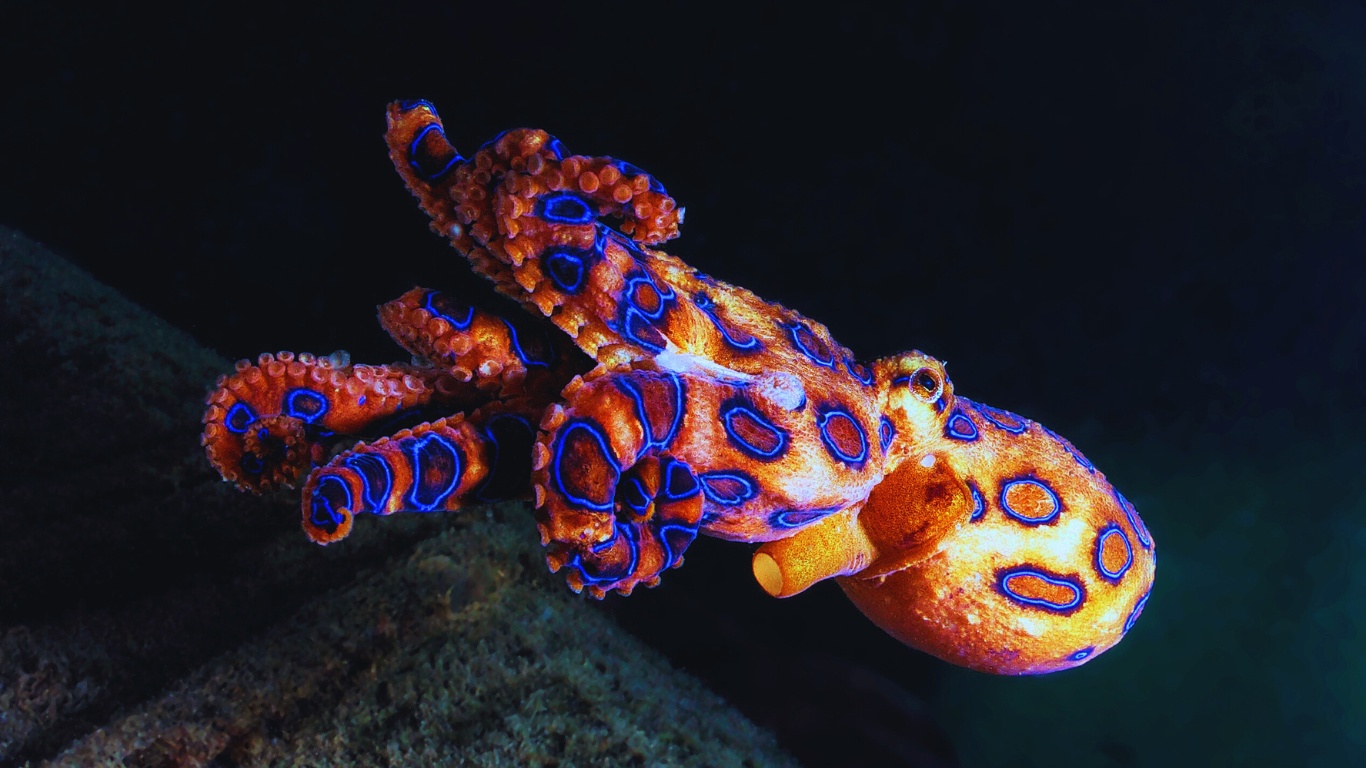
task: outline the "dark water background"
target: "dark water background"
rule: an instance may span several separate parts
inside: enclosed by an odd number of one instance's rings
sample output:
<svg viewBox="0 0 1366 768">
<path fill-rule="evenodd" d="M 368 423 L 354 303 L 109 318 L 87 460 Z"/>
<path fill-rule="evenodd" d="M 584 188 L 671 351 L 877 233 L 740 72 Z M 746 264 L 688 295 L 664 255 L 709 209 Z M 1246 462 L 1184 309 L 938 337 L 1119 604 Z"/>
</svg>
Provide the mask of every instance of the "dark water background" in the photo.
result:
<svg viewBox="0 0 1366 768">
<path fill-rule="evenodd" d="M 852 4 L 801 13 L 779 3 L 707 13 L 676 9 L 398 2 L 389 13 L 313 3 L 266 11 L 229 3 L 188 3 L 146 14 L 64 3 L 4 10 L 0 73 L 0 222 L 26 231 L 224 355 L 345 348 L 361 361 L 401 357 L 374 321 L 372 307 L 415 285 L 479 289 L 458 256 L 435 236 L 390 167 L 382 140 L 384 104 L 399 97 L 436 103 L 457 146 L 468 151 L 506 127 L 542 126 L 581 154 L 610 154 L 650 170 L 689 211 L 682 238 L 668 248 L 704 271 L 820 320 L 864 359 L 915 346 L 948 361 L 959 392 L 1041 421 L 1070 438 L 1138 505 L 1160 548 L 1157 584 L 1144 616 L 1121 646 L 1077 670 L 1037 679 L 996 679 L 959 670 L 902 648 L 873 628 L 828 584 L 787 602 L 771 601 L 751 582 L 747 546 L 702 541 L 660 590 L 608 603 L 620 620 L 781 735 L 796 755 L 814 763 L 900 752 L 877 741 L 930 743 L 929 752 L 970 765 L 1336 764 L 1366 748 L 1366 574 L 1361 477 L 1366 215 L 1366 10 L 1353 3 L 1163 3 L 1121 8 L 1042 3 L 910 3 L 893 10 Z"/>
</svg>

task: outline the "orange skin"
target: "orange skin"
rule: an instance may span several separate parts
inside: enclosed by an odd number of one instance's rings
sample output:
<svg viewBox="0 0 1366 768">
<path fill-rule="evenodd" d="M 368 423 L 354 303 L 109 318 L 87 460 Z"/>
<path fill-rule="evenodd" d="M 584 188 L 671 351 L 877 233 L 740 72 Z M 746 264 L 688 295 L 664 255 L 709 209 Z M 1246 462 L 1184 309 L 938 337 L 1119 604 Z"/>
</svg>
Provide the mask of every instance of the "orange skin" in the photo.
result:
<svg viewBox="0 0 1366 768">
<path fill-rule="evenodd" d="M 304 530 L 323 545 L 344 538 L 361 512 L 453 511 L 471 502 L 531 497 L 549 566 L 594 597 L 657 584 L 698 533 L 759 544 L 753 574 L 765 592 L 785 598 L 833 576 L 862 612 L 897 639 L 955 664 L 998 674 L 1038 674 L 1082 664 L 1118 642 L 1142 610 L 1154 576 L 1154 542 L 1131 506 L 1071 444 L 1035 422 L 958 397 L 940 362 L 916 350 L 862 365 L 817 322 L 706 275 L 653 247 L 677 235 L 683 212 L 648 173 L 612 158 L 575 156 L 542 130 L 507 131 L 466 159 L 455 152 L 432 105 L 418 101 L 390 104 L 387 138 L 393 163 L 441 236 L 529 315 L 501 314 L 469 306 L 439 292 L 417 288 L 381 308 L 381 323 L 418 363 L 354 367 L 344 356 L 266 355 L 220 380 L 205 416 L 204 445 L 219 472 L 245 489 L 259 491 L 303 479 Z"/>
</svg>

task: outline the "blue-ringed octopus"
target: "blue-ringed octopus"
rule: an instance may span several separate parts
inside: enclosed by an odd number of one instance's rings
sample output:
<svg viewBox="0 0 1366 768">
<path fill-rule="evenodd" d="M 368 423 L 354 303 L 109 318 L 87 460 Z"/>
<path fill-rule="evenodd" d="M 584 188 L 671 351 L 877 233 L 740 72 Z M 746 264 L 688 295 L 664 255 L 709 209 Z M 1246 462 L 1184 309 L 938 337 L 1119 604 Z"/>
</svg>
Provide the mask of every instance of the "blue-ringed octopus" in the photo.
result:
<svg viewBox="0 0 1366 768">
<path fill-rule="evenodd" d="M 507 130 L 465 158 L 450 143 L 434 106 L 423 100 L 389 105 L 387 141 L 394 166 L 431 220 L 431 227 L 514 304 L 511 312 L 478 307 L 435 289 L 416 288 L 379 308 L 380 323 L 414 360 L 386 365 L 353 364 L 346 355 L 266 354 L 221 378 L 207 401 L 202 442 L 222 477 L 254 492 L 302 483 L 303 529 L 321 545 L 344 539 L 360 514 L 448 511 L 499 499 L 531 499 L 549 567 L 594 598 L 656 585 L 699 534 L 755 544 L 752 574 L 766 593 L 786 598 L 832 576 L 861 611 L 896 639 L 955 664 L 998 674 L 1041 674 L 1082 664 L 1119 642 L 1143 610 L 1154 578 L 1155 543 L 1131 503 L 1069 442 L 1035 421 L 959 396 L 940 361 L 917 350 L 862 363 L 820 323 L 700 272 L 656 247 L 678 235 L 684 212 L 651 174 L 618 159 L 577 155 L 540 129 Z"/>
</svg>

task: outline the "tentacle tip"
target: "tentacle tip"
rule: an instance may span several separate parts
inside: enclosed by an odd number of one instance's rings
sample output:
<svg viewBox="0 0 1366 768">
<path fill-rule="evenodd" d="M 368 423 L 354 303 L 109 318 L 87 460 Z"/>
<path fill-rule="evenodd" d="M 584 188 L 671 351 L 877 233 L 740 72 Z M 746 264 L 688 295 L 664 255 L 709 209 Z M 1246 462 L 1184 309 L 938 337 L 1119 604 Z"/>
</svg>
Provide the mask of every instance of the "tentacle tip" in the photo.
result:
<svg viewBox="0 0 1366 768">
<path fill-rule="evenodd" d="M 310 540 L 319 545 L 324 546 L 341 540 L 348 536 L 352 528 L 354 517 L 350 511 L 344 509 L 339 511 L 341 519 L 331 531 L 325 529 L 312 524 L 306 519 L 303 524 L 303 530 Z"/>
<path fill-rule="evenodd" d="M 764 552 L 758 552 L 753 556 L 752 565 L 753 575 L 759 584 L 770 596 L 777 597 L 783 596 L 784 581 L 781 569 L 776 560 L 770 555 Z"/>
</svg>

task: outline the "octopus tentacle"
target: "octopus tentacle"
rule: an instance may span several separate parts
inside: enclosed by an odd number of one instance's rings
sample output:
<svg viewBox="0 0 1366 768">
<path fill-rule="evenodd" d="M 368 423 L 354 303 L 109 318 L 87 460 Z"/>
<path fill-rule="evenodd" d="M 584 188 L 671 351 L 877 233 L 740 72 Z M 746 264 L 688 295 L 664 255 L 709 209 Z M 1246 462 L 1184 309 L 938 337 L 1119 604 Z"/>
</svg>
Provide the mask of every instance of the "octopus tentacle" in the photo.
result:
<svg viewBox="0 0 1366 768">
<path fill-rule="evenodd" d="M 504 316 L 470 304 L 449 293 L 417 287 L 379 308 L 379 322 L 398 343 L 411 353 L 442 367 L 461 382 L 471 382 L 491 398 L 523 397 L 548 402 L 555 397 L 570 379 L 590 368 L 590 361 L 560 334 L 553 334 L 524 315 Z"/>
<path fill-rule="evenodd" d="M 519 246 L 506 247 L 521 229 L 514 222 L 528 198 L 504 188 L 527 184 L 559 194 L 540 208 L 544 222 L 577 223 L 591 242 L 597 229 L 592 223 L 601 215 L 620 216 L 619 229 L 643 243 L 658 243 L 676 236 L 681 212 L 660 185 L 641 170 L 611 158 L 570 157 L 561 143 L 543 131 L 527 129 L 508 131 L 478 149 L 470 159 L 463 158 L 445 137 L 443 125 L 432 104 L 424 101 L 406 101 L 389 105 L 387 139 L 393 164 L 431 219 L 432 230 L 449 239 L 459 252 L 468 257 L 476 270 L 493 280 L 500 290 L 520 300 L 524 299 L 514 271 L 526 257 Z"/>
<path fill-rule="evenodd" d="M 399 512 L 450 512 L 469 504 L 529 496 L 530 449 L 541 404 L 523 400 L 491 404 L 469 414 L 460 414 L 416 426 L 368 444 L 362 443 L 339 455 L 311 474 L 303 490 L 303 527 L 309 538 L 322 545 L 335 542 L 350 534 L 356 515 L 367 513 L 384 516 Z"/>
<path fill-rule="evenodd" d="M 570 156 L 559 142 L 542 131 L 522 129 L 506 132 L 466 159 L 448 142 L 436 111 L 426 102 L 399 102 L 390 106 L 388 139 L 392 161 L 440 233 L 503 292 L 546 315 L 583 350 L 601 362 L 650 359 L 664 353 L 690 355 L 752 375 L 778 366 L 807 378 L 832 380 L 842 387 L 849 378 L 871 387 L 871 374 L 817 322 L 690 268 L 676 257 L 647 247 L 677 236 L 683 212 L 653 178 L 640 169 L 612 158 Z"/>
<path fill-rule="evenodd" d="M 438 368 L 408 364 L 352 365 L 344 352 L 322 357 L 306 353 L 263 353 L 256 362 L 238 361 L 235 373 L 220 377 L 207 399 L 201 440 L 213 465 L 226 480 L 254 493 L 295 484 L 308 470 L 326 460 L 328 449 L 341 439 L 379 429 L 410 412 L 437 409 L 447 412 L 464 409 L 485 399 L 474 388 Z"/>
<path fill-rule="evenodd" d="M 695 471 L 674 449 L 686 413 L 682 385 L 642 371 L 611 372 L 599 367 L 585 379 L 577 377 L 565 390 L 568 407 L 553 405 L 547 410 L 532 456 L 532 481 L 541 535 L 551 571 L 565 570 L 570 587 L 598 598 L 613 590 L 628 595 L 637 585 L 656 586 L 663 571 L 681 564 L 683 553 L 695 537 L 702 520 L 703 491 Z"/>
</svg>

